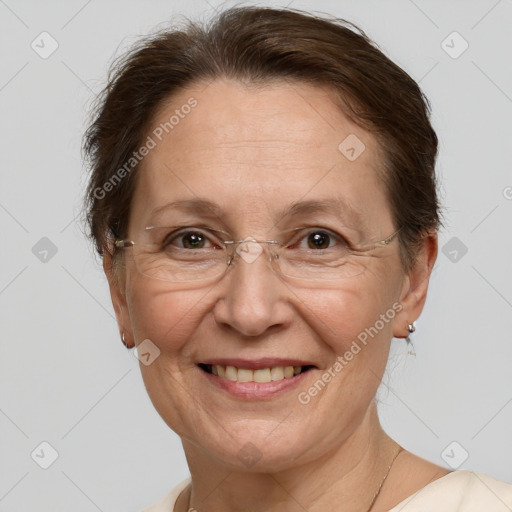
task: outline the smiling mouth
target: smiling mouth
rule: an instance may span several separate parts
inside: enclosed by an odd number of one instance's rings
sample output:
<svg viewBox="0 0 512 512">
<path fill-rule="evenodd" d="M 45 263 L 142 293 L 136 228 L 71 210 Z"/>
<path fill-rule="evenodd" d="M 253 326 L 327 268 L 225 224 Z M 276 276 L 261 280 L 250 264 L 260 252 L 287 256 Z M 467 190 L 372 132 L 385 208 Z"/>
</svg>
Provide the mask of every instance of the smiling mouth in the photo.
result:
<svg viewBox="0 0 512 512">
<path fill-rule="evenodd" d="M 228 366 L 199 363 L 198 366 L 207 373 L 218 377 L 224 379 L 236 382 L 250 382 L 265 383 L 279 381 L 286 379 L 292 378 L 298 375 L 306 372 L 315 367 L 313 365 L 299 366 L 281 366 L 265 368 L 255 370 L 233 367 L 235 366 Z"/>
</svg>

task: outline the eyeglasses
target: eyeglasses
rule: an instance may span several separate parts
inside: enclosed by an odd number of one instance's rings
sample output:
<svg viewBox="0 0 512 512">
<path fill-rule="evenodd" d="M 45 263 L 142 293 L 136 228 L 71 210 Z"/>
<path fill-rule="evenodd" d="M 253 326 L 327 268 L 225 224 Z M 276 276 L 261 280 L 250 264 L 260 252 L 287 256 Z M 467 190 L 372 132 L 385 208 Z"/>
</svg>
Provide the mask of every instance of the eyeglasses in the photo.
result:
<svg viewBox="0 0 512 512">
<path fill-rule="evenodd" d="M 335 282 L 359 275 L 365 272 L 377 250 L 391 243 L 400 230 L 396 231 L 382 240 L 354 245 L 343 236 L 330 230 L 322 228 L 301 227 L 279 233 L 276 240 L 257 240 L 250 237 L 243 240 L 227 240 L 229 234 L 223 231 L 204 227 L 178 226 L 150 226 L 145 228 L 140 240 L 136 242 L 132 240 L 117 240 L 113 243 L 117 249 L 131 248 L 133 260 L 138 271 L 145 276 L 156 280 L 179 283 L 196 283 L 213 280 L 221 277 L 234 262 L 237 254 L 246 263 L 250 264 L 256 261 L 267 247 L 268 259 L 272 268 L 277 274 L 294 280 L 314 282 Z"/>
</svg>

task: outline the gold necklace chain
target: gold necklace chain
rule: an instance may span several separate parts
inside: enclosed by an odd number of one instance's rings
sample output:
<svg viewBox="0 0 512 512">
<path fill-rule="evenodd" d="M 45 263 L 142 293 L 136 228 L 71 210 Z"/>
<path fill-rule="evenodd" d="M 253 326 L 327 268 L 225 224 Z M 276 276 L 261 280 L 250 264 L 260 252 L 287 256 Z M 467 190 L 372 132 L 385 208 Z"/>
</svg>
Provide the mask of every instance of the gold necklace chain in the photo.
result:
<svg viewBox="0 0 512 512">
<path fill-rule="evenodd" d="M 385 475 L 378 488 L 371 502 L 369 507 L 366 512 L 370 512 L 376 500 L 379 495 L 384 483 L 386 480 L 390 472 L 391 468 L 397 457 L 403 450 L 403 449 L 400 445 L 399 448 L 397 452 L 394 456 L 387 470 Z"/>
<path fill-rule="evenodd" d="M 372 499 L 369 507 L 366 512 L 370 512 L 373 507 L 376 500 L 379 495 L 384 483 L 389 475 L 391 468 L 399 454 L 403 451 L 403 448 L 400 446 L 397 452 L 394 456 L 377 490 Z M 189 493 L 189 497 L 188 502 L 187 511 L 191 510 L 191 493 Z"/>
</svg>

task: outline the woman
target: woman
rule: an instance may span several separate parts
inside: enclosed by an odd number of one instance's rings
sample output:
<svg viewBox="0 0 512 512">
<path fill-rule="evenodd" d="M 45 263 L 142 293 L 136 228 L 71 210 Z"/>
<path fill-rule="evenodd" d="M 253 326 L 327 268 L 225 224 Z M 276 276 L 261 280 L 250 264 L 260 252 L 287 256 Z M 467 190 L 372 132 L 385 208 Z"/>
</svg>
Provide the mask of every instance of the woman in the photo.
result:
<svg viewBox="0 0 512 512">
<path fill-rule="evenodd" d="M 406 451 L 381 428 L 374 398 L 386 365 L 392 337 L 407 339 L 425 303 L 429 277 L 437 255 L 437 228 L 441 225 L 434 172 L 438 141 L 429 121 L 429 104 L 414 81 L 375 47 L 359 29 L 344 21 L 322 19 L 296 11 L 252 7 L 226 10 L 205 28 L 192 23 L 183 30 L 164 31 L 144 41 L 116 64 L 86 136 L 85 150 L 93 170 L 87 194 L 89 231 L 103 260 L 122 340 L 129 349 L 136 346 L 143 378 L 153 404 L 167 425 L 181 437 L 191 476 L 145 511 L 323 510 L 350 511 L 500 511 L 512 508 L 512 486 L 481 473 L 447 470 Z"/>
</svg>

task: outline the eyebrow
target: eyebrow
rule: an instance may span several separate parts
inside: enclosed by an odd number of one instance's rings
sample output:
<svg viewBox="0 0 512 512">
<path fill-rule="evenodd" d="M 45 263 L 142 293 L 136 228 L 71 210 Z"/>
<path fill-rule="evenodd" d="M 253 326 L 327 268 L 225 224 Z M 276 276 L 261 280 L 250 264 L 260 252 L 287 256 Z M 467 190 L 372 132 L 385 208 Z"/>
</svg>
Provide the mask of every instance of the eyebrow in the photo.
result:
<svg viewBox="0 0 512 512">
<path fill-rule="evenodd" d="M 362 212 L 352 206 L 350 206 L 340 199 L 328 199 L 324 200 L 304 200 L 291 203 L 276 213 L 277 224 L 287 218 L 305 216 L 313 214 L 330 214 L 342 219 L 350 220 L 353 222 L 361 222 L 362 218 Z M 190 214 L 194 214 L 218 220 L 222 219 L 224 215 L 224 210 L 216 204 L 208 200 L 199 198 L 174 201 L 154 209 L 150 215 L 150 219 L 153 220 L 168 210 L 178 210 Z"/>
<path fill-rule="evenodd" d="M 281 210 L 277 214 L 277 218 L 282 219 L 289 216 L 304 216 L 312 214 L 330 214 L 342 219 L 349 219 L 355 221 L 361 221 L 362 217 L 362 212 L 352 206 L 350 206 L 340 199 L 328 199 L 324 200 L 308 200 L 295 202 Z"/>
<path fill-rule="evenodd" d="M 151 219 L 157 217 L 162 213 L 168 210 L 179 210 L 186 213 L 195 214 L 199 214 L 210 217 L 221 217 L 224 211 L 216 204 L 208 200 L 198 198 L 198 199 L 177 200 L 157 208 L 151 211 L 150 216 Z"/>
</svg>

